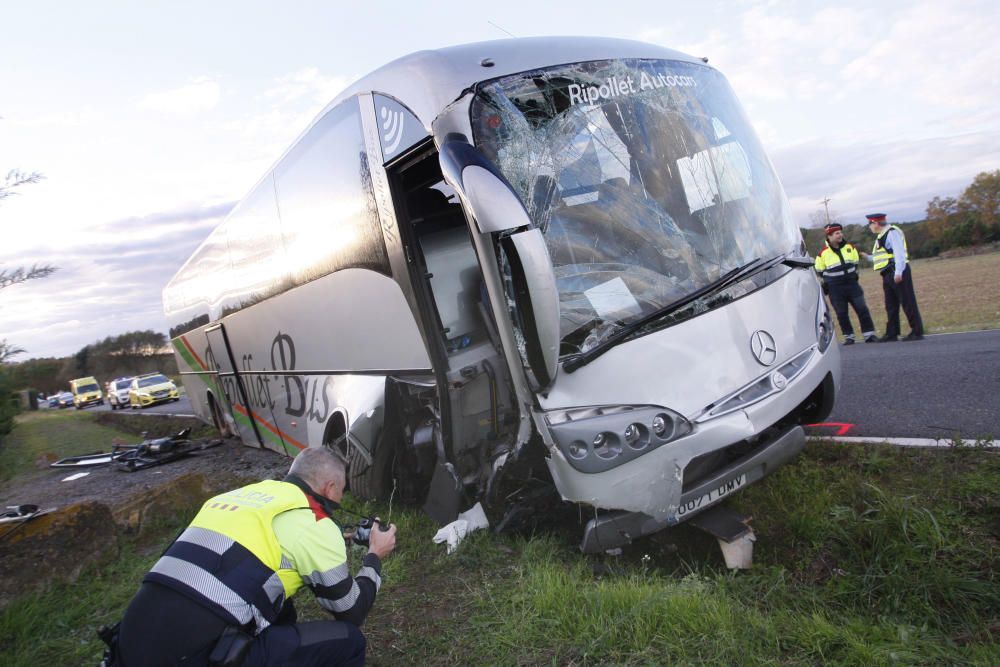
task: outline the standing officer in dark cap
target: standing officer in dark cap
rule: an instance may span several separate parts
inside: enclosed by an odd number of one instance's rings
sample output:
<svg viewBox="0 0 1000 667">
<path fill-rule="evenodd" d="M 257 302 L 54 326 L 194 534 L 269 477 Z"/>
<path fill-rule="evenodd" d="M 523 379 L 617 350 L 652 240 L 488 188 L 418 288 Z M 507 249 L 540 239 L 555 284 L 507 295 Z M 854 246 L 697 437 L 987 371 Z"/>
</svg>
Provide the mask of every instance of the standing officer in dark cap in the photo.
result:
<svg viewBox="0 0 1000 667">
<path fill-rule="evenodd" d="M 910 333 L 901 340 L 906 341 L 922 340 L 924 331 L 921 317 L 916 300 L 904 234 L 898 226 L 887 224 L 885 213 L 874 213 L 866 215 L 870 231 L 877 236 L 871 256 L 875 272 L 879 272 L 882 277 L 885 306 L 888 320 L 885 334 L 881 341 L 888 342 L 899 340 L 900 329 L 899 310 L 901 304 L 911 329 Z"/>
<path fill-rule="evenodd" d="M 845 337 L 844 345 L 853 345 L 855 341 L 854 331 L 850 319 L 848 305 L 853 307 L 859 319 L 865 342 L 877 342 L 874 324 L 864 298 L 864 293 L 859 283 L 858 267 L 860 259 L 858 250 L 851 244 L 844 241 L 842 226 L 836 222 L 825 226 L 826 245 L 816 258 L 814 268 L 824 281 L 824 290 L 828 295 Z"/>
</svg>

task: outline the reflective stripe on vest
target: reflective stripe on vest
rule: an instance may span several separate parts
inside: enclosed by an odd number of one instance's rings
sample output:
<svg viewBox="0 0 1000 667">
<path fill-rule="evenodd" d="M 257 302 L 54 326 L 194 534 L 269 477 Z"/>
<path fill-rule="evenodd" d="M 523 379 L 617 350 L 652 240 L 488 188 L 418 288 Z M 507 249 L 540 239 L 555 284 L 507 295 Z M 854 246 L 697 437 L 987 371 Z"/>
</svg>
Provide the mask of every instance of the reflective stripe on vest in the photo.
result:
<svg viewBox="0 0 1000 667">
<path fill-rule="evenodd" d="M 895 225 L 891 225 L 876 238 L 872 253 L 873 269 L 878 272 L 884 269 L 894 258 L 893 254 L 889 249 L 885 247 L 885 238 L 892 229 L 899 231 L 900 235 L 903 239 L 903 248 L 904 258 L 908 261 L 908 254 L 905 236 L 900 228 Z"/>
<path fill-rule="evenodd" d="M 860 258 L 857 249 L 849 243 L 845 243 L 840 249 L 843 256 L 843 263 L 838 253 L 827 244 L 817 257 L 814 265 L 816 270 L 825 278 L 835 278 L 856 273 Z"/>
<path fill-rule="evenodd" d="M 257 633 L 274 622 L 285 600 L 291 597 L 303 584 L 301 577 L 282 556 L 281 548 L 272 529 L 272 521 L 278 514 L 293 509 L 310 507 L 303 490 L 290 483 L 267 480 L 210 498 L 186 530 L 168 549 L 143 580 L 167 586 L 199 601 L 233 623 L 242 626 L 254 625 Z"/>
</svg>

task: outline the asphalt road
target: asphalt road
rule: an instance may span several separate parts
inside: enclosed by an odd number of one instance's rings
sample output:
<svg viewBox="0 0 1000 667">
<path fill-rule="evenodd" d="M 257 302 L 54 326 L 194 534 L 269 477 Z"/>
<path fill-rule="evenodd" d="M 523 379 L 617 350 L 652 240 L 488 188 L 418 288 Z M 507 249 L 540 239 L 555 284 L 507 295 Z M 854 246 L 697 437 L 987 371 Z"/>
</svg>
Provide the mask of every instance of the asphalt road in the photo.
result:
<svg viewBox="0 0 1000 667">
<path fill-rule="evenodd" d="M 135 410 L 127 410 L 133 414 L 153 414 L 183 416 L 193 416 L 193 412 L 189 401 L 187 397 L 182 395 L 178 401 L 165 403 Z M 110 411 L 111 409 L 105 398 L 105 404 L 92 406 L 83 409 L 87 411 Z M 71 407 L 69 411 L 75 411 Z"/>
<path fill-rule="evenodd" d="M 806 430 L 812 435 L 953 439 L 1000 439 L 1000 330 L 927 336 L 925 340 L 911 343 L 859 344 L 841 348 L 842 383 L 833 412 L 823 426 L 813 426 Z M 131 412 L 135 414 L 193 415 L 187 396 L 182 396 L 178 402 L 163 404 Z M 111 410 L 106 404 L 86 409 L 102 411 Z"/>
<path fill-rule="evenodd" d="M 829 435 L 950 439 L 957 436 L 966 439 L 1000 439 L 1000 330 L 926 336 L 923 341 L 876 344 L 861 343 L 841 348 L 842 384 L 832 413 L 826 422 L 830 426 L 809 428 L 812 435 Z"/>
</svg>

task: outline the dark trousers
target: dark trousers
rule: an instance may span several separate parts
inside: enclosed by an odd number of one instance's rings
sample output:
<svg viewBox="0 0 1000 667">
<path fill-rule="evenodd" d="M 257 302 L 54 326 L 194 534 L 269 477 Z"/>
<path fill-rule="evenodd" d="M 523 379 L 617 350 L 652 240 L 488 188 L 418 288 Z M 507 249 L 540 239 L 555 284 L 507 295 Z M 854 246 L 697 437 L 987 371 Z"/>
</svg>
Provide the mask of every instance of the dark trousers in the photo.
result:
<svg viewBox="0 0 1000 667">
<path fill-rule="evenodd" d="M 227 624 L 212 612 L 172 589 L 147 581 L 142 586 L 127 610 L 121 624 L 118 647 L 121 666 L 127 667 L 151 667 L 163 665 L 203 666 Z M 242 667 L 299 666 L 331 666 L 362 667 L 365 660 L 366 640 L 360 629 L 350 623 L 323 620 L 299 623 L 272 625 L 255 637 Z"/>
<path fill-rule="evenodd" d="M 882 272 L 883 290 L 887 316 L 886 337 L 895 337 L 900 335 L 900 327 L 899 310 L 901 305 L 911 329 L 913 335 L 923 335 L 924 331 L 921 316 L 917 304 L 910 265 L 908 263 L 902 274 L 902 280 L 898 285 L 894 280 L 894 269 L 891 265 Z"/>
<path fill-rule="evenodd" d="M 828 292 L 831 304 L 835 312 L 842 331 L 847 339 L 854 339 L 854 331 L 849 314 L 849 305 L 853 308 L 859 320 L 863 337 L 875 334 L 875 327 L 871 317 L 869 309 L 865 301 L 863 290 L 858 282 L 852 281 L 840 284 L 828 283 Z"/>
</svg>

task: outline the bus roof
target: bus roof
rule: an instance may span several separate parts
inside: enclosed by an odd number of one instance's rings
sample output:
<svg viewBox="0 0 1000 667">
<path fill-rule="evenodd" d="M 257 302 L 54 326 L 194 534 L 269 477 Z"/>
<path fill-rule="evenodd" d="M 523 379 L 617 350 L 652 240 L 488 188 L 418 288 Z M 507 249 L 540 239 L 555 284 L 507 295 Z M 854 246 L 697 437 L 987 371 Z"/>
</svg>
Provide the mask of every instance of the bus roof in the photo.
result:
<svg viewBox="0 0 1000 667">
<path fill-rule="evenodd" d="M 678 60 L 702 63 L 700 59 L 663 47 L 630 40 L 586 37 L 534 37 L 487 41 L 413 53 L 386 64 L 348 86 L 318 116 L 350 97 L 361 93 L 376 92 L 386 94 L 409 106 L 429 132 L 432 122 L 440 112 L 462 95 L 463 91 L 477 82 L 555 65 L 616 58 L 648 58 Z M 493 66 L 483 66 L 485 60 L 492 62 Z"/>
</svg>

